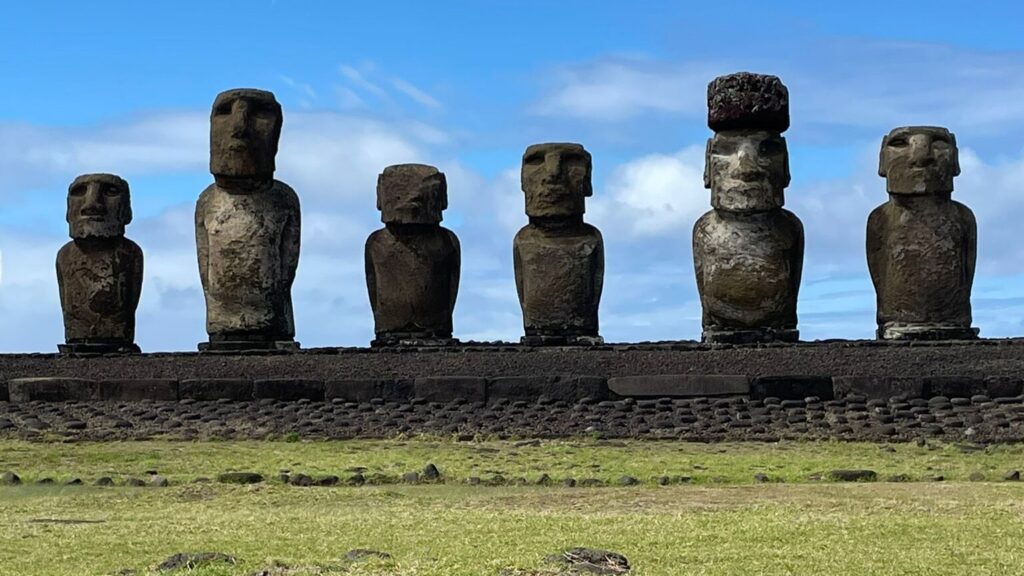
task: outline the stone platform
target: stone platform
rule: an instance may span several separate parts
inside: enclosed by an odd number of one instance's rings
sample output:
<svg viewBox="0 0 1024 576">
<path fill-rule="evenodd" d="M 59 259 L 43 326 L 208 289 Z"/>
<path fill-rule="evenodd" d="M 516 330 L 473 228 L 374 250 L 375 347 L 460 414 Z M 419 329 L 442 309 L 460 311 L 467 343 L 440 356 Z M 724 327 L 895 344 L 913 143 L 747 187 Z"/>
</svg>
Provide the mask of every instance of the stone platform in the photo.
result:
<svg viewBox="0 0 1024 576">
<path fill-rule="evenodd" d="M 604 345 L 587 347 L 531 347 L 501 343 L 419 348 L 326 348 L 295 351 L 155 353 L 136 355 L 0 354 L 0 402 L 176 401 L 259 400 L 350 402 L 446 402 L 553 401 L 720 397 L 797 400 L 816 396 L 824 401 L 856 395 L 871 399 L 987 396 L 993 398 L 1012 398 L 1024 392 L 1024 339 L 936 342 L 829 341 L 808 343 L 733 345 L 672 342 Z"/>
</svg>

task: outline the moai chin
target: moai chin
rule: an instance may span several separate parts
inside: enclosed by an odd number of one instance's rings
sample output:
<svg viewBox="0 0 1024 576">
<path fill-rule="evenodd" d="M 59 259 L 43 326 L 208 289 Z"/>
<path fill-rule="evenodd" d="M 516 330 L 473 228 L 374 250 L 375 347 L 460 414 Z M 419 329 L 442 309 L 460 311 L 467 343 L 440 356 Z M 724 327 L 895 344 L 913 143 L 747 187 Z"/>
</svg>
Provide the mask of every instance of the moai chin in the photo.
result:
<svg viewBox="0 0 1024 576">
<path fill-rule="evenodd" d="M 251 89 L 236 89 L 223 92 L 216 97 L 211 114 L 210 166 L 215 182 L 204 190 L 197 201 L 195 216 L 196 240 L 200 275 L 206 302 L 206 326 L 210 341 L 198 345 L 201 350 L 295 349 L 291 289 L 298 262 L 300 242 L 300 210 L 298 197 L 289 186 L 274 179 L 275 161 L 283 119 L 281 107 L 271 92 Z"/>
<path fill-rule="evenodd" d="M 461 254 L 458 238 L 452 231 L 440 226 L 443 210 L 447 208 L 447 188 L 445 176 L 434 167 L 420 164 L 389 165 L 377 179 L 377 205 L 385 227 L 374 232 L 368 237 L 365 248 L 365 269 L 368 292 L 375 323 L 375 336 L 371 346 L 416 345 L 450 345 L 458 342 L 452 338 L 452 318 L 459 285 Z"/>
<path fill-rule="evenodd" d="M 529 146 L 523 156 L 521 180 L 529 223 L 518 232 L 513 242 L 514 270 L 518 295 L 523 314 L 525 336 L 520 340 L 527 345 L 592 345 L 604 343 L 598 332 L 598 310 L 603 286 L 604 248 L 602 236 L 598 229 L 584 222 L 585 198 L 592 195 L 591 175 L 592 165 L 591 155 L 578 143 L 547 143 Z"/>
<path fill-rule="evenodd" d="M 61 353 L 139 353 L 139 348 L 135 343 L 135 316 L 140 297 L 143 277 L 143 253 L 139 246 L 124 236 L 126 225 L 132 221 L 129 187 L 126 181 L 113 174 L 87 174 L 75 178 L 68 190 L 66 218 L 72 240 L 59 249 L 56 261 L 56 269 L 65 330 L 65 344 L 57 345 Z"/>
<path fill-rule="evenodd" d="M 979 330 L 971 327 L 972 317 L 970 299 L 976 260 L 977 229 L 975 217 L 968 207 L 951 199 L 954 179 L 960 172 L 955 136 L 945 128 L 925 126 L 897 127 L 882 139 L 878 174 L 886 179 L 889 200 L 873 210 L 868 219 L 866 240 L 868 263 L 877 298 L 877 338 L 888 340 L 910 339 L 933 340 L 972 339 L 977 337 Z"/>
<path fill-rule="evenodd" d="M 804 237 L 802 224 L 794 214 L 784 209 L 784 191 L 790 181 L 787 145 L 782 133 L 789 127 L 788 90 L 777 77 L 743 72 L 715 78 L 708 86 L 708 125 L 716 133 L 707 143 L 704 185 L 711 190 L 712 209 L 696 222 L 693 233 L 693 255 L 698 290 L 702 306 L 702 339 L 706 342 L 739 343 L 798 340 L 796 307 L 803 263 Z"/>
</svg>

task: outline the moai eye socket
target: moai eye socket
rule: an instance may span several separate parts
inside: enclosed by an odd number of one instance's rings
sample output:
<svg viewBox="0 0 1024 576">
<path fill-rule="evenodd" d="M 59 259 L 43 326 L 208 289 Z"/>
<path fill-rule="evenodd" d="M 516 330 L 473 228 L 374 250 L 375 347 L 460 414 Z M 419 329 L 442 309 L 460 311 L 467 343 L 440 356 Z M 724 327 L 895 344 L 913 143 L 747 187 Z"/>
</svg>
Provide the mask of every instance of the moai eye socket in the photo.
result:
<svg viewBox="0 0 1024 576">
<path fill-rule="evenodd" d="M 69 192 L 69 195 L 79 197 L 84 196 L 87 188 L 85 185 L 79 185 L 72 188 Z"/>
<path fill-rule="evenodd" d="M 759 145 L 759 153 L 763 155 L 778 155 L 784 151 L 784 147 L 782 143 L 775 139 L 768 139 L 762 141 Z"/>
<path fill-rule="evenodd" d="M 890 138 L 887 142 L 887 146 L 901 148 L 907 146 L 909 142 L 908 138 L 904 135 L 898 135 Z"/>
<path fill-rule="evenodd" d="M 121 192 L 120 189 L 112 185 L 106 185 L 103 190 L 104 194 L 109 197 L 115 197 L 120 196 Z"/>
<path fill-rule="evenodd" d="M 539 165 L 544 163 L 545 157 L 545 153 L 535 153 L 530 155 L 524 159 L 524 163 L 531 165 Z"/>
<path fill-rule="evenodd" d="M 217 106 L 214 111 L 215 115 L 219 116 L 230 115 L 232 111 L 233 107 L 233 101 L 226 101 Z"/>
</svg>

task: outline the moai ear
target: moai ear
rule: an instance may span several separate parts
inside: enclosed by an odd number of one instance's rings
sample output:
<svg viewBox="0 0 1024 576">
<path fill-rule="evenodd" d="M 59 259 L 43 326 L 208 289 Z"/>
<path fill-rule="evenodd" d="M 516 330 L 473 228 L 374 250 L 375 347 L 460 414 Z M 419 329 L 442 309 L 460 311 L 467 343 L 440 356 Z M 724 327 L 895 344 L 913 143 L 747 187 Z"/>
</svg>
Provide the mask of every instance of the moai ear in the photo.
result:
<svg viewBox="0 0 1024 576">
<path fill-rule="evenodd" d="M 131 206 L 128 199 L 126 194 L 125 202 L 122 209 L 122 220 L 124 225 L 130 224 L 133 218 L 133 214 Z"/>
<path fill-rule="evenodd" d="M 704 187 L 707 189 L 711 189 L 711 184 L 710 163 L 712 144 L 713 138 L 708 138 L 706 145 L 705 162 L 704 166 L 703 179 Z"/>
<path fill-rule="evenodd" d="M 960 176 L 961 170 L 959 160 L 959 150 L 957 145 L 956 138 L 954 133 L 950 132 L 949 134 L 952 147 L 953 147 L 954 173 L 952 174 L 955 176 Z"/>
<path fill-rule="evenodd" d="M 784 160 L 784 181 L 783 186 L 784 188 L 789 186 L 791 182 L 791 176 L 789 158 L 788 148 L 786 145 L 786 141 L 784 137 L 780 137 L 781 141 L 782 141 L 785 153 Z"/>
<path fill-rule="evenodd" d="M 887 135 L 882 138 L 879 156 L 879 160 L 878 175 L 883 178 L 887 176 L 887 168 L 886 149 L 889 138 L 889 136 Z"/>
<path fill-rule="evenodd" d="M 378 211 L 382 210 L 381 193 L 382 186 L 382 182 L 384 175 L 383 173 L 378 175 L 376 190 L 376 208 Z"/>
<path fill-rule="evenodd" d="M 448 201 L 446 175 L 442 172 L 438 172 L 439 181 L 440 189 L 440 206 L 441 210 L 446 210 L 448 207 Z"/>
</svg>

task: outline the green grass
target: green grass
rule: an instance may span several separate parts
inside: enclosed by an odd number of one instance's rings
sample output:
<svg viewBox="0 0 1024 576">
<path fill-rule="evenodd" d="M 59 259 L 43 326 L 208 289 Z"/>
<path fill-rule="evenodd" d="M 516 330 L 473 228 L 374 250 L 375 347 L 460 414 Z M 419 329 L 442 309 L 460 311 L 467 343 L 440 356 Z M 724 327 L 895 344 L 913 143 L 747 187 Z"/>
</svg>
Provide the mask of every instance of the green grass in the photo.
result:
<svg viewBox="0 0 1024 576">
<path fill-rule="evenodd" d="M 237 556 L 239 565 L 182 572 L 198 576 L 244 576 L 276 562 L 301 567 L 281 575 L 342 574 L 315 566 L 336 566 L 347 550 L 360 547 L 388 551 L 395 559 L 354 565 L 345 574 L 495 576 L 507 566 L 547 575 L 543 557 L 574 546 L 605 548 L 625 554 L 634 566 L 633 575 L 876 574 L 1017 574 L 1024 563 L 1024 483 L 963 481 L 975 471 L 997 481 L 1007 469 L 1024 467 L 1024 446 L 998 446 L 971 453 L 955 447 L 826 443 L 732 444 L 629 443 L 610 446 L 580 440 L 516 447 L 509 443 L 463 443 L 418 440 L 287 443 L 210 443 L 36 444 L 0 440 L 0 470 L 13 469 L 26 479 L 141 475 L 153 467 L 177 483 L 170 488 L 31 486 L 0 488 L 0 575 L 79 576 L 132 568 L 144 573 L 171 554 L 186 551 L 219 551 Z M 346 467 L 362 466 L 391 475 L 421 467 L 433 461 L 450 481 L 445 485 L 296 488 L 272 482 L 251 486 L 186 483 L 189 479 L 235 468 L 272 474 L 283 468 L 310 473 L 342 473 Z M 661 475 L 692 475 L 694 484 L 660 487 L 650 483 L 630 488 L 500 487 L 468 486 L 460 481 L 471 475 L 488 476 L 487 469 L 507 476 L 595 477 L 613 481 L 626 473 L 646 481 Z M 940 474 L 954 482 L 841 484 L 807 481 L 808 475 L 830 469 L 861 467 L 919 478 Z M 751 476 L 759 471 L 786 482 L 754 485 Z M 85 520 L 89 523 L 56 523 L 52 520 Z"/>
</svg>

